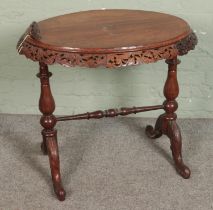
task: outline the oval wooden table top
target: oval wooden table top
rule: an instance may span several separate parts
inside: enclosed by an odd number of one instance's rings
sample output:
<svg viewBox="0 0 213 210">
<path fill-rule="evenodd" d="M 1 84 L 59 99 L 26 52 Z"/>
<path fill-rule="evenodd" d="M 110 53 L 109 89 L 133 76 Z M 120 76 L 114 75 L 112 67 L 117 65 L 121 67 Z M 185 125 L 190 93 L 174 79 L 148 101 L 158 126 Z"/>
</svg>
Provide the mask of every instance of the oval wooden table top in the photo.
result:
<svg viewBox="0 0 213 210">
<path fill-rule="evenodd" d="M 108 67 L 117 67 L 131 65 L 136 65 L 142 63 L 148 63 L 163 59 L 171 59 L 178 55 L 186 54 L 189 50 L 193 49 L 197 43 L 197 39 L 187 22 L 180 18 L 170 15 L 156 12 L 137 10 L 94 10 L 68 14 L 51 18 L 37 23 L 33 22 L 18 42 L 17 47 L 20 54 L 23 54 L 30 59 L 48 64 L 58 63 L 67 66 L 73 66 L 77 65 L 81 66 L 94 67 L 102 65 Z"/>
</svg>

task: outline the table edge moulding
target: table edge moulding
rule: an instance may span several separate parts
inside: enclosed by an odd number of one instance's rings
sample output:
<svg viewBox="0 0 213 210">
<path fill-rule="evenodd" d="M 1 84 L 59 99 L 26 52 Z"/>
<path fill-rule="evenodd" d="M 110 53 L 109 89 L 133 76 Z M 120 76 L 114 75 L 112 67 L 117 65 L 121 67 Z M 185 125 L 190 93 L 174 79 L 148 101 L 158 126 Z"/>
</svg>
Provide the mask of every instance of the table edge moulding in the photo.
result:
<svg viewBox="0 0 213 210">
<path fill-rule="evenodd" d="M 134 28 L 140 22 L 140 16 L 145 18 L 147 30 L 149 35 L 150 30 L 154 30 L 157 28 L 152 28 L 152 24 L 148 25 L 149 18 L 162 17 L 162 21 L 166 21 L 171 18 L 170 22 L 175 21 L 172 27 L 181 28 L 180 31 L 184 28 L 183 32 L 168 40 L 159 41 L 159 37 L 156 35 L 158 42 L 154 43 L 149 43 L 149 36 L 145 45 L 141 39 L 141 44 L 110 47 L 79 47 L 67 45 L 59 45 L 46 42 L 43 41 L 42 24 L 50 23 L 50 37 L 56 33 L 57 35 L 57 30 L 53 27 L 54 23 L 54 18 L 45 20 L 37 23 L 33 22 L 21 37 L 17 44 L 17 50 L 19 54 L 23 54 L 28 58 L 39 63 L 39 73 L 36 75 L 40 78 L 41 86 L 41 93 L 39 101 L 39 108 L 42 114 L 40 122 L 43 128 L 42 133 L 43 139 L 41 147 L 44 154 L 48 154 L 49 158 L 51 171 L 54 190 L 59 200 L 64 201 L 66 192 L 63 187 L 60 172 L 60 165 L 57 138 L 57 132 L 55 128 L 56 123 L 60 121 L 90 119 L 99 119 L 105 117 L 113 117 L 154 110 L 162 109 L 166 112 L 159 116 L 154 127 L 149 125 L 145 128 L 147 136 L 154 139 L 159 137 L 165 134 L 170 139 L 172 154 L 177 172 L 184 178 L 190 178 L 190 170 L 184 163 L 182 157 L 182 142 L 181 133 L 176 121 L 177 116 L 175 113 L 178 107 L 177 99 L 179 92 L 177 77 L 177 66 L 180 62 L 177 57 L 187 54 L 189 51 L 194 49 L 197 43 L 197 39 L 196 35 L 185 21 L 177 17 L 161 13 L 138 10 L 93 10 L 82 12 L 68 14 L 71 18 L 73 14 L 77 17 L 74 22 L 80 19 L 80 23 L 84 24 L 86 19 L 81 20 L 81 17 L 97 17 L 97 15 L 102 15 L 99 22 L 99 26 L 103 21 L 110 21 L 107 12 L 116 15 L 128 13 L 132 15 L 130 19 L 131 24 L 135 17 L 137 24 L 129 26 L 127 18 L 123 23 L 121 19 L 115 28 L 111 22 L 110 28 L 112 38 L 114 32 L 118 32 L 119 25 L 125 29 Z M 155 62 L 164 59 L 168 65 L 168 75 L 164 87 L 164 95 L 166 100 L 160 105 L 141 107 L 125 107 L 118 109 L 110 109 L 102 111 L 101 110 L 68 116 L 56 117 L 53 113 L 55 109 L 55 104 L 53 96 L 51 92 L 49 78 L 52 74 L 48 71 L 48 65 L 56 64 L 60 64 L 66 67 L 72 67 L 77 66 L 94 68 L 101 66 L 113 69 L 116 68 L 151 63 Z M 65 16 L 58 16 L 56 20 L 62 19 L 68 21 L 64 24 L 71 24 L 72 20 Z M 74 29 L 79 29 L 82 25 L 77 25 Z M 105 22 L 103 22 L 103 28 L 106 32 Z M 74 36 L 74 31 L 70 30 L 69 33 Z M 84 33 L 80 35 L 84 38 Z M 60 27 L 64 26 L 62 22 Z M 134 42 L 134 34 L 132 38 Z M 143 33 L 143 30 L 138 32 Z M 138 43 L 138 38 L 135 42 Z"/>
</svg>

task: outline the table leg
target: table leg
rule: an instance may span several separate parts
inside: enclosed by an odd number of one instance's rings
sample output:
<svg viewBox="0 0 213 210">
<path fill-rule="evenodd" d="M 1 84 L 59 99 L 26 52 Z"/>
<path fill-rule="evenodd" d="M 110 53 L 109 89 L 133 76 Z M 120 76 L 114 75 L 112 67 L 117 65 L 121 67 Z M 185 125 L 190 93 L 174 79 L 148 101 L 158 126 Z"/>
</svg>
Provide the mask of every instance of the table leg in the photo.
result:
<svg viewBox="0 0 213 210">
<path fill-rule="evenodd" d="M 49 158 L 53 184 L 54 190 L 59 200 L 63 201 L 65 198 L 65 192 L 62 185 L 60 171 L 60 167 L 59 156 L 57 140 L 57 131 L 53 128 L 56 124 L 56 118 L 53 114 L 53 113 L 55 109 L 55 104 L 54 99 L 52 95 L 49 82 L 49 78 L 52 74 L 48 71 L 48 67 L 47 65 L 43 63 L 39 63 L 40 67 L 40 72 L 38 75 L 39 79 L 40 77 L 41 85 L 41 93 L 39 103 L 39 108 L 41 112 L 43 115 L 40 120 L 41 125 L 44 129 L 42 131 L 43 141 L 41 145 L 43 152 L 48 154 Z"/>
<path fill-rule="evenodd" d="M 165 61 L 168 65 L 168 74 L 166 82 L 164 88 L 164 97 L 165 95 L 166 99 L 164 102 L 164 107 L 165 113 L 159 116 L 159 117 L 156 123 L 155 128 L 149 125 L 146 128 L 146 132 L 147 136 L 154 139 L 159 137 L 163 134 L 167 135 L 170 140 L 172 153 L 175 164 L 176 169 L 179 174 L 184 178 L 189 178 L 190 176 L 190 170 L 184 163 L 182 157 L 182 140 L 181 133 L 179 127 L 176 122 L 177 116 L 175 113 L 178 107 L 178 104 L 175 99 L 176 99 L 179 93 L 179 90 L 177 78 L 177 65 L 181 62 L 176 58 Z"/>
<path fill-rule="evenodd" d="M 42 133 L 42 139 L 43 139 L 41 143 L 41 149 L 44 155 L 45 155 L 49 154 L 47 152 L 47 145 L 46 141 L 45 130 L 42 130 L 41 135 Z"/>
</svg>

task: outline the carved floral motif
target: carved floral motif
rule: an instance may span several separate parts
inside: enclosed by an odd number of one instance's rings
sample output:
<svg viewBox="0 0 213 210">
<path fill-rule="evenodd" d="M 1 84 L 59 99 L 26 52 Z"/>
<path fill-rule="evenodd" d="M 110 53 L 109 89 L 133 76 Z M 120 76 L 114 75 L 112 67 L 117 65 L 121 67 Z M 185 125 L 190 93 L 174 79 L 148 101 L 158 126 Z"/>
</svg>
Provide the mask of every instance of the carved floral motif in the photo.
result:
<svg viewBox="0 0 213 210">
<path fill-rule="evenodd" d="M 138 51 L 134 52 L 119 53 L 115 54 L 111 54 L 107 56 L 107 67 L 113 68 L 116 67 L 127 66 L 136 65 L 144 63 L 150 63 L 155 62 L 162 59 L 169 59 L 174 58 L 177 54 L 178 53 L 177 49 L 174 48 L 173 45 L 169 45 L 171 46 L 162 47 L 154 49 Z"/>
<path fill-rule="evenodd" d="M 184 39 L 183 39 L 177 43 L 176 44 L 176 48 L 178 49 L 179 55 L 184 55 L 188 53 L 188 51 L 193 50 L 194 50 L 194 49 L 198 42 L 197 37 L 195 33 L 191 33 L 191 34 Z"/>
</svg>

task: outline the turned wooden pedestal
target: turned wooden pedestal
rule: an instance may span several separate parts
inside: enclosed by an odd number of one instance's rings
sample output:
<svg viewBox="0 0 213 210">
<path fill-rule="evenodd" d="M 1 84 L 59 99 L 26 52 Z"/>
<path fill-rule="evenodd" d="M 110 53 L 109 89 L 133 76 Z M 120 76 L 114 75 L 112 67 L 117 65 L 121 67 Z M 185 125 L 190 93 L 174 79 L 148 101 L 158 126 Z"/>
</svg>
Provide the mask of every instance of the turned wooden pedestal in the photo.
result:
<svg viewBox="0 0 213 210">
<path fill-rule="evenodd" d="M 159 116 L 154 127 L 150 126 L 146 126 L 146 134 L 151 138 L 158 138 L 163 134 L 167 135 L 171 143 L 171 148 L 175 166 L 178 173 L 184 178 L 190 178 L 190 171 L 183 161 L 181 151 L 182 144 L 181 133 L 176 121 L 177 117 L 175 113 L 178 107 L 177 99 L 179 91 L 177 76 L 177 66 L 180 62 L 176 57 L 184 55 L 194 48 L 197 43 L 196 35 L 192 31 L 188 24 L 183 20 L 177 17 L 171 15 L 160 13 L 137 10 L 95 10 L 68 14 L 48 19 L 38 23 L 33 22 L 22 36 L 17 45 L 17 51 L 34 61 L 39 62 L 40 72 L 36 75 L 40 78 L 41 86 L 41 93 L 39 103 L 39 108 L 42 114 L 40 122 L 43 128 L 42 133 L 43 140 L 41 146 L 43 153 L 48 154 L 50 165 L 54 190 L 59 200 L 63 201 L 66 194 L 61 181 L 59 156 L 57 140 L 57 132 L 55 128 L 56 123 L 60 121 L 85 119 L 121 116 L 135 113 L 160 109 L 164 109 L 164 114 Z M 164 59 L 168 65 L 168 74 L 164 88 L 164 92 L 165 100 L 162 105 L 114 109 L 102 111 L 98 111 L 69 116 L 59 117 L 54 116 L 55 104 L 50 87 L 49 78 L 52 74 L 48 70 L 48 65 L 57 64 L 57 63 L 67 67 L 81 66 L 94 68 L 99 66 L 103 66 L 109 68 L 116 68 L 149 63 L 155 62 Z"/>
</svg>

